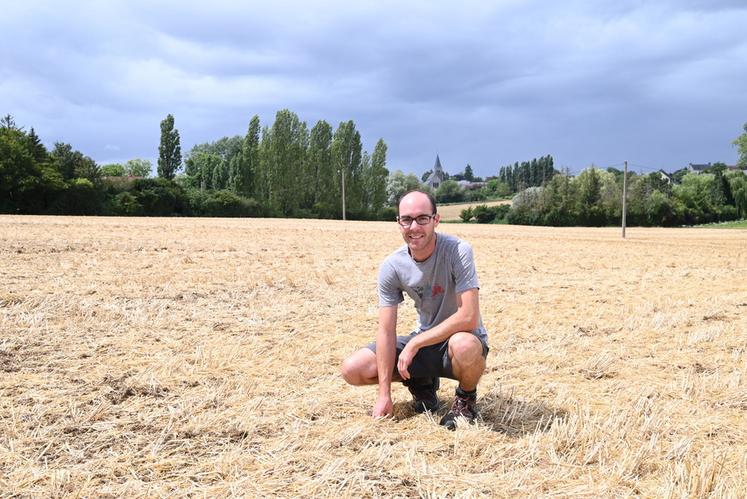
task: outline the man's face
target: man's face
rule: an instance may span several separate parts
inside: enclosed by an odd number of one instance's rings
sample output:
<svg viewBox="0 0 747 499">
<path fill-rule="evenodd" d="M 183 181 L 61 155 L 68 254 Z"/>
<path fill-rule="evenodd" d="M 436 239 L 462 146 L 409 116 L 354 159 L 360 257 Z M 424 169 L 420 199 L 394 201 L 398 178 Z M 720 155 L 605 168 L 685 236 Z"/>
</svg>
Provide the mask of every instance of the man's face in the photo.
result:
<svg viewBox="0 0 747 499">
<path fill-rule="evenodd" d="M 423 259 L 429 257 L 435 248 L 435 229 L 439 222 L 440 216 L 436 215 L 423 225 L 418 224 L 415 219 L 423 215 L 428 216 L 432 215 L 432 206 L 427 196 L 418 192 L 414 192 L 409 194 L 402 199 L 399 206 L 399 218 L 408 217 L 413 221 L 407 226 L 400 225 L 400 229 L 404 240 L 410 250 L 411 255 L 417 259 Z"/>
</svg>

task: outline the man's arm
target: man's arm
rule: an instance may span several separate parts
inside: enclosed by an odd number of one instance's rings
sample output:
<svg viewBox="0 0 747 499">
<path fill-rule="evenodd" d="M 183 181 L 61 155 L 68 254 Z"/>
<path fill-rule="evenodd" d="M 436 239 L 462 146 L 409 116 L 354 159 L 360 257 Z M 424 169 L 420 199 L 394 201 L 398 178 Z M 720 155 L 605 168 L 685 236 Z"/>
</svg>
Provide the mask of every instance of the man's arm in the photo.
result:
<svg viewBox="0 0 747 499">
<path fill-rule="evenodd" d="M 471 288 L 457 295 L 457 311 L 439 324 L 428 330 L 416 335 L 409 341 L 400 355 L 398 365 L 398 370 L 402 378 L 406 380 L 410 378 L 408 368 L 420 348 L 445 341 L 455 333 L 465 331 L 471 331 L 478 327 L 480 315 L 479 310 L 479 288 Z M 381 375 L 381 369 L 378 374 Z"/>
<path fill-rule="evenodd" d="M 397 314 L 397 306 L 381 307 L 379 309 L 379 314 L 378 329 L 376 339 L 376 356 L 378 379 L 378 398 L 372 412 L 374 417 L 380 417 L 391 416 L 393 412 L 393 407 L 391 395 L 391 387 L 392 377 L 396 355 L 396 336 Z"/>
</svg>

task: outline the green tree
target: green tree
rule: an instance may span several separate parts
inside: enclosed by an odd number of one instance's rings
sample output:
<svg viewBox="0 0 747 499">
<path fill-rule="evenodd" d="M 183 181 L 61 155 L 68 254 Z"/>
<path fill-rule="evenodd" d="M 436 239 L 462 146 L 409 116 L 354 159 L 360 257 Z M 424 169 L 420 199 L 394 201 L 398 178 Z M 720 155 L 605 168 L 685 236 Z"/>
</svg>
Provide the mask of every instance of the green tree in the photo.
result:
<svg viewBox="0 0 747 499">
<path fill-rule="evenodd" d="M 32 126 L 27 136 L 27 147 L 35 161 L 38 163 L 42 163 L 48 161 L 48 152 L 46 148 L 42 143 L 40 139 Z"/>
<path fill-rule="evenodd" d="M 213 163 L 212 167 L 211 182 L 211 188 L 217 190 L 226 189 L 228 185 L 229 175 L 229 165 L 227 165 L 225 161 L 218 156 L 213 154 L 211 157 L 216 159 Z"/>
<path fill-rule="evenodd" d="M 388 176 L 387 183 L 387 191 L 388 203 L 393 206 L 404 192 L 422 188 L 422 186 L 417 177 L 413 174 L 404 174 L 401 170 L 397 170 Z"/>
<path fill-rule="evenodd" d="M 332 138 L 333 134 L 331 125 L 323 120 L 319 120 L 311 130 L 306 165 L 312 180 L 312 189 L 306 193 L 310 196 L 306 201 L 306 207 L 311 206 L 318 215 L 329 219 L 337 214 L 336 209 L 339 200 L 336 196 L 337 191 L 335 187 L 335 175 L 332 163 Z"/>
<path fill-rule="evenodd" d="M 201 190 L 219 188 L 215 186 L 220 185 L 221 170 L 223 161 L 218 154 L 202 149 L 197 149 L 193 148 L 190 152 L 185 163 L 185 174 L 189 180 L 188 184 L 201 189 Z"/>
<path fill-rule="evenodd" d="M 204 189 L 223 189 L 228 187 L 235 188 L 237 164 L 237 159 L 242 157 L 242 139 L 239 135 L 231 137 L 225 137 L 213 142 L 198 144 L 192 147 L 188 153 L 185 162 L 185 173 L 187 177 L 187 185 Z"/>
<path fill-rule="evenodd" d="M 375 145 L 374 150 L 371 156 L 371 163 L 369 172 L 367 176 L 366 190 L 368 194 L 369 203 L 368 208 L 374 213 L 380 211 L 386 203 L 387 199 L 387 180 L 389 173 L 386 164 L 387 145 L 381 137 Z"/>
<path fill-rule="evenodd" d="M 255 188 L 254 183 L 255 176 L 259 166 L 259 148 L 260 126 L 260 120 L 258 115 L 254 115 L 251 119 L 245 136 L 242 143 L 242 153 L 238 176 L 235 183 L 237 192 L 242 195 L 247 196 L 253 196 Z"/>
<path fill-rule="evenodd" d="M 158 176 L 170 180 L 174 178 L 182 162 L 180 139 L 178 130 L 174 128 L 174 117 L 169 113 L 166 118 L 160 123 L 161 134 L 159 147 L 158 170 Z"/>
<path fill-rule="evenodd" d="M 362 200 L 363 177 L 362 172 L 362 147 L 360 134 L 356 129 L 353 120 L 345 122 L 341 122 L 334 134 L 332 142 L 332 162 L 336 179 L 335 183 L 341 198 L 342 175 L 345 179 L 346 211 L 359 215 L 363 211 Z"/>
<path fill-rule="evenodd" d="M 471 182 L 475 180 L 473 170 L 470 164 L 467 164 L 465 168 L 463 176 L 464 180 L 470 181 Z"/>
<path fill-rule="evenodd" d="M 254 181 L 255 187 L 255 196 L 269 211 L 269 213 L 274 215 L 276 211 L 275 207 L 270 204 L 270 200 L 272 196 L 272 159 L 271 155 L 272 151 L 272 130 L 267 126 L 263 126 L 262 131 L 259 148 L 259 161 Z"/>
<path fill-rule="evenodd" d="M 136 177 L 148 178 L 150 176 L 152 169 L 152 163 L 148 160 L 136 158 L 137 159 L 130 159 L 124 164 L 125 174 L 129 176 Z"/>
<path fill-rule="evenodd" d="M 738 217 L 743 218 L 747 218 L 747 176 L 746 176 L 740 172 L 731 172 L 726 176 L 729 183 Z"/>
<path fill-rule="evenodd" d="M 8 131 L 13 130 L 17 131 L 22 132 L 22 129 L 17 126 L 13 117 L 9 113 L 0 119 L 0 129 Z"/>
<path fill-rule="evenodd" d="M 282 214 L 286 216 L 295 214 L 299 208 L 303 191 L 301 180 L 303 176 L 305 155 L 308 142 L 308 132 L 305 123 L 301 121 L 296 114 L 287 109 L 277 111 L 274 123 L 268 133 L 263 134 L 263 141 L 260 150 L 261 157 L 260 166 L 262 179 L 259 180 L 265 184 L 262 189 L 267 203 L 271 210 Z"/>
<path fill-rule="evenodd" d="M 50 154 L 50 159 L 55 168 L 59 171 L 65 181 L 69 181 L 76 178 L 84 178 L 94 183 L 97 183 L 101 174 L 100 170 L 93 159 L 87 156 L 83 155 L 80 151 L 74 150 L 70 144 L 57 142 Z"/>
<path fill-rule="evenodd" d="M 602 184 L 598 170 L 593 166 L 584 170 L 573 180 L 578 186 L 578 211 L 581 223 L 585 225 L 603 225 L 605 221 L 603 219 L 603 213 L 599 203 L 601 198 L 602 188 Z"/>
<path fill-rule="evenodd" d="M 735 139 L 732 144 L 737 147 L 738 153 L 738 160 L 737 165 L 743 169 L 747 168 L 747 122 L 743 126 L 744 132 Z"/>
<path fill-rule="evenodd" d="M 685 208 L 684 221 L 687 224 L 696 224 L 712 222 L 717 220 L 718 208 L 716 182 L 716 176 L 713 174 L 695 174 L 691 173 L 682 177 L 682 182 L 678 185 L 674 186 L 673 191 L 674 196 L 681 201 Z"/>
<path fill-rule="evenodd" d="M 506 182 L 502 180 L 496 179 L 490 179 L 483 188 L 483 189 L 487 197 L 495 197 L 502 198 L 507 197 L 510 193 L 510 188 Z"/>
<path fill-rule="evenodd" d="M 458 202 L 464 200 L 464 193 L 457 182 L 453 180 L 446 180 L 440 184 L 435 194 L 435 197 L 438 202 L 443 203 Z"/>
<path fill-rule="evenodd" d="M 0 123 L 0 212 L 4 213 L 23 212 L 28 212 L 22 209 L 26 195 L 32 190 L 39 181 L 41 175 L 32 155 L 25 145 L 25 134 L 16 128 L 11 116 L 7 114 Z"/>
<path fill-rule="evenodd" d="M 121 177 L 125 175 L 125 168 L 122 164 L 116 163 L 111 163 L 113 164 L 108 164 L 101 166 L 101 175 L 109 177 Z"/>
</svg>

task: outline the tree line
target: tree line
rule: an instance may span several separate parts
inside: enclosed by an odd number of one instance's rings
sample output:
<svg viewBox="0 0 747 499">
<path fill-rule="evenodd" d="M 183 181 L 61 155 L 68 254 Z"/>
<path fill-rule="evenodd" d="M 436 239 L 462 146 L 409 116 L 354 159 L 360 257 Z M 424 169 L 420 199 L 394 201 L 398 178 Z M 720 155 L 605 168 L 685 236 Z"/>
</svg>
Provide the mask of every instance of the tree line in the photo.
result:
<svg viewBox="0 0 747 499">
<path fill-rule="evenodd" d="M 700 172 L 681 169 L 669 176 L 661 171 L 647 174 L 627 173 L 626 219 L 628 224 L 643 226 L 677 226 L 729 221 L 747 217 L 747 122 L 743 128 L 744 132 L 732 142 L 738 152 L 738 161 L 735 169 L 719 162 Z M 503 215 L 503 223 L 558 226 L 599 226 L 620 224 L 622 214 L 622 196 L 624 172 L 615 168 L 599 169 L 591 166 L 573 178 L 568 171 L 556 172 L 538 184 L 539 176 L 529 163 L 528 170 L 523 163 L 518 169 L 506 167 L 499 172 L 511 188 L 522 186 L 516 179 L 530 182 L 513 197 L 511 209 Z M 538 164 L 537 172 L 542 171 Z"/>
<path fill-rule="evenodd" d="M 383 139 L 379 139 L 371 155 L 362 149 L 361 136 L 352 120 L 340 123 L 336 129 L 322 119 L 309 130 L 307 124 L 291 111 L 285 109 L 277 112 L 273 124 L 262 127 L 258 116 L 253 117 L 244 136 L 224 137 L 216 141 L 193 146 L 182 163 L 180 138 L 173 116 L 169 115 L 162 121 L 157 170 L 158 178 L 149 178 L 151 163 L 145 160 L 135 159 L 122 164 L 98 165 L 89 157 L 65 143 L 56 143 L 49 152 L 32 127 L 28 133 L 8 115 L 0 121 L 0 213 L 57 214 L 259 216 L 280 216 L 341 218 L 341 188 L 345 182 L 346 217 L 362 219 L 392 218 L 392 211 L 387 209 L 387 147 Z"/>
<path fill-rule="evenodd" d="M 281 216 L 342 218 L 342 186 L 345 185 L 346 214 L 348 218 L 369 219 L 381 217 L 387 203 L 386 186 L 389 173 L 386 167 L 387 146 L 383 139 L 379 139 L 371 154 L 362 149 L 361 136 L 352 120 L 340 123 L 336 129 L 324 120 L 318 121 L 311 129 L 294 113 L 286 109 L 278 111 L 272 125 L 261 127 L 258 115 L 252 118 L 245 136 L 225 137 L 214 142 L 199 144 L 192 148 L 185 161 L 185 174 L 182 182 L 185 187 L 200 190 L 225 190 L 256 201 L 267 214 Z"/>
<path fill-rule="evenodd" d="M 182 161 L 180 137 L 172 114 L 162 120 L 156 178 L 149 178 L 152 166 L 148 160 L 133 159 L 121 164 L 97 165 L 95 161 L 66 143 L 58 142 L 48 151 L 33 128 L 26 132 L 8 114 L 0 120 L 0 213 L 54 214 L 259 216 L 342 218 L 342 189 L 345 184 L 346 218 L 394 220 L 397 196 L 410 189 L 427 189 L 418 177 L 398 171 L 389 173 L 386 166 L 387 145 L 379 138 L 371 155 L 362 149 L 361 136 L 352 120 L 340 123 L 336 129 L 322 119 L 310 129 L 292 110 L 277 111 L 274 122 L 263 127 L 257 115 L 250 119 L 246 133 L 193 146 Z M 487 207 L 464 213 L 462 220 L 542 225 L 615 225 L 621 220 L 623 171 L 590 167 L 575 176 L 555 170 L 553 157 L 549 155 L 501 167 L 498 172 L 474 189 L 462 188 L 454 178 L 480 182 L 469 166 L 441 184 L 434 194 L 439 203 L 505 198 L 514 194 L 512 207 Z M 747 218 L 747 176 L 716 162 L 708 171 L 697 174 L 681 170 L 668 179 L 658 172 L 646 175 L 628 174 L 628 223 L 632 225 L 686 225 Z M 739 150 L 739 166 L 747 169 L 747 123 L 742 134 L 733 143 Z"/>
<path fill-rule="evenodd" d="M 433 193 L 438 203 L 454 203 L 479 201 L 493 199 L 504 199 L 528 187 L 543 185 L 559 172 L 554 169 L 554 161 L 551 155 L 541 157 L 501 167 L 497 176 L 483 178 L 474 176 L 471 166 L 467 164 L 464 171 L 452 175 L 444 170 L 444 180 Z M 394 179 L 395 183 L 405 183 L 412 188 L 428 189 L 425 183 L 432 170 L 428 170 L 421 177 L 422 185 L 414 175 L 406 176 L 406 180 L 401 178 Z M 468 188 L 459 184 L 463 179 L 469 183 Z M 479 220 L 485 220 L 492 215 L 481 216 Z M 401 176 L 405 176 L 400 172 L 394 172 Z M 496 215 L 505 214 L 502 210 Z M 472 221 L 472 216 L 467 218 Z"/>
<path fill-rule="evenodd" d="M 627 173 L 627 221 L 628 225 L 653 226 L 667 226 L 690 225 L 734 220 L 747 217 L 747 176 L 738 170 L 729 171 L 724 163 L 716 163 L 710 169 L 698 174 L 688 173 L 682 175 L 678 184 L 658 172 L 641 175 Z M 566 172 L 555 176 L 543 186 L 526 188 L 514 197 L 511 209 L 506 215 L 507 223 L 534 225 L 567 226 L 602 226 L 619 224 L 621 220 L 623 172 L 614 168 L 602 170 L 592 166 L 582 171 L 578 176 L 572 177 Z"/>
<path fill-rule="evenodd" d="M 517 192 L 526 188 L 536 186 L 540 186 L 551 180 L 553 176 L 557 173 L 554 167 L 554 161 L 551 155 L 547 155 L 539 158 L 535 158 L 530 161 L 517 162 L 512 165 L 503 166 L 499 170 L 498 179 L 507 185 L 511 192 Z"/>
</svg>

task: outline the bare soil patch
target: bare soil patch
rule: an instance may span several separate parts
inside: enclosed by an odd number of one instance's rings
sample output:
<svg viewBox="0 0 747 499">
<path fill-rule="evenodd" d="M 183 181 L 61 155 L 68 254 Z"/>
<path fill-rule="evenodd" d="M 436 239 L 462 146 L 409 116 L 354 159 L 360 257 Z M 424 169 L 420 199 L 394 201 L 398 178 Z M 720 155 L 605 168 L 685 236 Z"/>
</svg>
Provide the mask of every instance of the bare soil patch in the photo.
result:
<svg viewBox="0 0 747 499">
<path fill-rule="evenodd" d="M 376 275 L 379 262 L 401 243 L 395 223 L 296 220 L 148 219 L 1 216 L 0 221 L 0 496 L 162 496 L 166 495 L 255 496 L 551 496 L 740 497 L 747 486 L 747 230 L 631 229 L 623 241 L 617 229 L 565 229 L 442 224 L 441 229 L 473 243 L 481 285 L 481 309 L 492 347 L 479 389 L 480 423 L 450 432 L 409 408 L 406 388 L 395 386 L 395 419 L 375 421 L 368 416 L 377 389 L 347 387 L 337 373 L 340 361 L 372 339 L 376 324 Z M 407 300 L 400 313 L 400 330 L 409 331 L 416 319 Z M 439 394 L 445 406 L 451 401 L 455 384 L 445 380 Z"/>
</svg>

